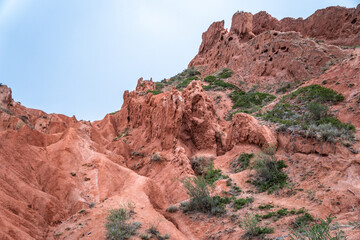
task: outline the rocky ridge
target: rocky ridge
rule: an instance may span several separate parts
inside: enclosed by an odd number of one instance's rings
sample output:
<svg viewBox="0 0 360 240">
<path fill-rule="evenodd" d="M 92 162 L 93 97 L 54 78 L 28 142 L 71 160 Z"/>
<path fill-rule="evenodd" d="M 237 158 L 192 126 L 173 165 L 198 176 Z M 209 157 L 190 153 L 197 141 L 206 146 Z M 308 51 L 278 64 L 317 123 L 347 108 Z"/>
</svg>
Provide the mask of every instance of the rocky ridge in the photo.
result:
<svg viewBox="0 0 360 240">
<path fill-rule="evenodd" d="M 360 197 L 358 128 L 360 124 L 357 111 L 359 103 L 360 49 L 343 49 L 335 45 L 356 45 L 359 34 L 358 24 L 359 6 L 355 9 L 333 7 L 318 11 L 306 20 L 284 19 L 280 21 L 263 12 L 253 15 L 249 13 L 235 13 L 230 31 L 224 30 L 224 22 L 214 22 L 204 34 L 198 55 L 190 62 L 189 67 L 195 67 L 201 74 L 195 74 L 184 88 L 176 88 L 177 80 L 168 79 L 162 92 L 156 94 L 159 84 L 139 78 L 136 90 L 124 93 L 124 103 L 119 111 L 106 115 L 103 120 L 94 122 L 79 121 L 75 118 L 27 108 L 12 100 L 11 89 L 4 85 L 0 86 L 0 164 L 0 239 L 104 239 L 106 235 L 105 223 L 108 210 L 131 204 L 134 208 L 133 221 L 142 223 L 138 233 L 146 233 L 146 229 L 155 226 L 162 233 L 168 233 L 172 239 L 238 239 L 245 234 L 245 230 L 239 227 L 239 221 L 248 214 L 265 214 L 257 207 L 268 204 L 273 205 L 276 210 L 305 208 L 313 215 L 320 218 L 333 214 L 349 239 L 358 239 L 360 232 L 358 226 Z M 300 131 L 289 127 L 288 131 L 280 131 L 278 125 L 264 120 L 256 115 L 274 109 L 288 94 L 315 84 L 342 93 L 344 100 L 328 106 L 332 114 L 345 123 L 350 121 L 355 127 L 355 141 L 351 143 L 322 141 L 302 135 Z M 228 209 L 228 213 L 220 217 L 214 217 L 201 213 L 184 214 L 180 211 L 172 213 L 165 210 L 170 206 L 178 206 L 189 198 L 184 187 L 178 179 L 196 175 L 192 160 L 198 157 L 214 158 L 213 164 L 242 189 L 237 198 L 253 198 L 252 204 L 238 210 Z M 235 173 L 230 166 L 243 153 L 261 154 L 269 147 L 276 149 L 275 156 L 286 164 L 285 172 L 288 176 L 288 188 L 279 189 L 275 194 L 260 193 L 248 180 L 255 171 L 249 168 Z M 255 84 L 260 85 L 256 90 L 274 94 L 278 98 L 255 113 L 235 113 L 230 120 L 227 115 L 234 103 L 228 97 L 235 93 L 250 95 Z M 289 214 L 269 223 L 276 231 L 266 236 L 274 238 L 288 235 L 289 227 L 296 217 Z M 233 71 L 232 76 L 216 80 L 226 88 L 213 88 L 214 80 L 205 80 L 207 75 L 214 74 L 225 67 Z M 227 196 L 224 192 L 233 192 L 235 187 L 224 178 L 215 182 L 214 195 Z M 274 87 L 290 82 L 292 87 L 283 92 L 275 92 Z M 350 33 L 346 36 L 331 34 L 338 31 Z M 333 29 L 321 27 L 329 23 Z M 338 24 L 331 24 L 336 19 Z"/>
</svg>

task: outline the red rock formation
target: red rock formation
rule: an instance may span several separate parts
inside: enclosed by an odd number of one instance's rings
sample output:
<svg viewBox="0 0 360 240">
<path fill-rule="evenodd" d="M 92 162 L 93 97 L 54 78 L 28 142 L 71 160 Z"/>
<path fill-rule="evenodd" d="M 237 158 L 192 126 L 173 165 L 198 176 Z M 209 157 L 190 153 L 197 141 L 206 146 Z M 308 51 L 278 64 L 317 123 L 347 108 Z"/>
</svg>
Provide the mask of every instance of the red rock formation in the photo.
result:
<svg viewBox="0 0 360 240">
<path fill-rule="evenodd" d="M 349 45 L 360 45 L 360 6 L 355 9 L 350 9 L 339 7 L 331 7 L 319 10 L 305 20 L 300 19 L 285 18 L 279 21 L 265 12 L 260 12 L 254 15 L 242 12 L 235 13 L 233 17 L 230 32 L 225 31 L 223 21 L 213 23 L 203 35 L 203 40 L 198 53 L 188 66 L 201 66 L 205 75 L 211 74 L 221 68 L 230 68 L 237 74 L 239 79 L 245 82 L 263 84 L 265 75 L 266 84 L 273 84 L 277 82 L 290 82 L 308 79 L 320 75 L 323 69 L 329 61 L 335 61 L 340 59 L 345 55 L 340 49 L 326 44 Z M 324 45 L 317 40 L 326 41 Z M 312 40 L 306 37 L 317 38 Z M 268 32 L 274 30 L 279 32 Z"/>
<path fill-rule="evenodd" d="M 247 41 L 255 37 L 255 36 L 252 31 L 253 17 L 254 16 L 250 13 L 244 12 L 238 12 L 233 15 L 232 20 L 232 24 L 230 29 L 230 33 L 233 33 L 237 35 L 241 41 Z"/>
<path fill-rule="evenodd" d="M 136 86 L 136 91 L 141 92 L 145 92 L 153 90 L 157 89 L 156 88 L 155 83 L 152 81 L 152 77 L 148 82 L 147 80 L 143 80 L 143 78 L 139 78 L 141 79 L 138 79 L 137 88 Z"/>
<path fill-rule="evenodd" d="M 199 49 L 199 53 L 204 53 L 206 52 L 214 46 L 222 37 L 226 32 L 226 31 L 224 28 L 224 21 L 218 21 L 220 22 L 215 22 L 209 26 L 208 30 L 202 34 L 202 42 Z"/>
<path fill-rule="evenodd" d="M 265 85 L 278 84 L 282 82 L 291 82 L 305 80 L 319 75 L 323 72 L 323 68 L 331 61 L 336 61 L 346 54 L 339 48 L 334 46 L 319 44 L 312 40 L 308 39 L 303 39 L 299 33 L 293 32 L 283 32 L 269 31 L 259 35 L 245 43 L 240 43 L 241 41 L 236 34 L 227 33 L 223 36 L 223 40 L 218 42 L 211 48 L 201 52 L 190 62 L 189 66 L 205 66 L 204 74 L 207 75 L 216 71 L 220 68 L 230 68 L 237 74 L 236 78 L 241 80 L 249 84 L 257 84 L 265 87 Z"/>
<path fill-rule="evenodd" d="M 360 171 L 359 142 L 355 142 L 351 149 L 343 146 L 349 143 L 322 143 L 293 134 L 278 133 L 248 114 L 240 113 L 234 115 L 231 122 L 226 122 L 213 102 L 219 97 L 224 99 L 225 105 L 231 108 L 228 92 L 204 92 L 200 81 L 192 81 L 182 92 L 175 89 L 156 95 L 146 92 L 157 89 L 155 83 L 140 78 L 135 91 L 124 93 L 124 104 L 118 112 L 106 115 L 103 120 L 94 122 L 79 121 L 75 118 L 27 108 L 12 99 L 11 90 L 6 86 L 0 86 L 0 239 L 78 239 L 83 238 L 102 239 L 106 237 L 105 223 L 107 211 L 132 202 L 135 214 L 131 220 L 143 223 L 139 233 L 146 233 L 146 229 L 156 225 L 162 234 L 167 233 L 174 239 L 237 239 L 246 233 L 233 218 L 226 215 L 220 218 L 199 214 L 194 217 L 181 212 L 171 213 L 165 211 L 169 205 L 178 205 L 189 197 L 179 179 L 193 175 L 190 158 L 196 156 L 215 156 L 214 165 L 231 178 L 242 190 L 238 197 L 253 197 L 252 208 L 245 207 L 236 212 L 241 216 L 251 213 L 262 213 L 257 206 L 276 202 L 274 211 L 284 208 L 293 209 L 304 207 L 315 216 L 323 218 L 332 213 L 343 226 L 359 221 L 360 181 L 358 176 Z M 232 68 L 239 78 L 247 83 L 276 84 L 286 81 L 308 79 L 304 84 L 322 84 L 345 95 L 345 101 L 331 107 L 331 112 L 344 122 L 351 121 L 356 127 L 360 127 L 359 114 L 360 50 L 342 50 L 338 47 L 320 43 L 303 37 L 314 36 L 339 44 L 355 42 L 357 35 L 359 7 L 355 10 L 335 7 L 319 11 L 305 20 L 285 19 L 278 21 L 262 11 L 254 16 L 247 13 L 235 13 L 230 33 L 225 30 L 223 21 L 212 24 L 203 35 L 203 41 L 198 54 L 189 65 L 206 65 L 205 72 L 210 73 L 224 67 Z M 248 169 L 236 173 L 228 167 L 243 153 L 257 153 L 267 146 L 277 146 L 276 158 L 284 160 L 291 189 L 282 189 L 274 195 L 256 192 L 256 188 L 247 182 L 254 170 Z M 286 233 L 295 216 L 283 216 L 269 238 L 275 238 Z M 216 181 L 214 192 L 221 195 L 232 191 L 226 179 Z M 344 229 L 349 239 L 359 239 L 360 229 L 349 227 Z M 332 35 L 330 25 L 335 33 L 346 32 L 350 37 Z M 343 17 L 339 24 L 331 19 L 330 15 Z M 327 19 L 323 29 L 317 24 L 324 18 Z M 234 210 L 228 205 L 228 211 Z"/>
<path fill-rule="evenodd" d="M 256 35 L 269 30 L 275 30 L 284 32 L 287 31 L 296 31 L 301 33 L 305 37 L 310 37 L 325 41 L 328 43 L 339 45 L 346 45 L 348 46 L 360 44 L 360 4 L 356 8 L 334 7 L 330 7 L 323 9 L 317 11 L 309 17 L 304 20 L 301 18 L 296 19 L 290 18 L 285 18 L 279 21 L 265 12 L 260 12 L 254 15 L 253 20 L 253 31 Z"/>
<path fill-rule="evenodd" d="M 261 125 L 259 123 L 253 116 L 243 113 L 238 113 L 233 116 L 232 124 L 230 126 L 228 136 L 226 142 L 226 148 L 229 152 L 236 144 L 247 142 L 248 143 L 252 143 L 264 148 L 269 147 L 277 147 L 277 138 L 275 133 L 269 128 L 267 126 Z"/>
</svg>

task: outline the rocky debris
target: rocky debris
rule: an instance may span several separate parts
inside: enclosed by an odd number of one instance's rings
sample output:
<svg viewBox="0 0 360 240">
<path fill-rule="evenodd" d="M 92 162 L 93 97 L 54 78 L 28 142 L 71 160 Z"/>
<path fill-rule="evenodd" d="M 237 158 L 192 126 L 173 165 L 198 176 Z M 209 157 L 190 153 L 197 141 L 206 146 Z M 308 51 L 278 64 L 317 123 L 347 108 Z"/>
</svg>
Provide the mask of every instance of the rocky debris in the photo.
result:
<svg viewBox="0 0 360 240">
<path fill-rule="evenodd" d="M 270 147 L 277 148 L 277 138 L 275 133 L 271 129 L 264 125 L 261 125 L 253 116 L 243 113 L 237 113 L 233 118 L 232 122 L 229 128 L 229 132 L 226 141 L 226 149 L 229 151 L 236 145 L 240 143 L 250 143 L 255 144 L 263 148 Z"/>
</svg>

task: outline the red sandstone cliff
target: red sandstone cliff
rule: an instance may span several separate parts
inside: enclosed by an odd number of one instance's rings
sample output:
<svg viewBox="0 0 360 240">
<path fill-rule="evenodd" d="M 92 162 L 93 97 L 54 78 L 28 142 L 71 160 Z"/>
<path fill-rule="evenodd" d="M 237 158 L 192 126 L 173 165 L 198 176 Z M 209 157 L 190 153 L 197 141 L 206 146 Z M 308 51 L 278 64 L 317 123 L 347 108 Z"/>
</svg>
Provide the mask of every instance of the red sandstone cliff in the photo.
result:
<svg viewBox="0 0 360 240">
<path fill-rule="evenodd" d="M 172 239 L 238 239 L 245 234 L 236 218 L 242 218 L 249 213 L 260 213 L 258 205 L 273 204 L 276 210 L 306 207 L 314 216 L 323 218 L 331 214 L 335 215 L 349 239 L 359 239 L 360 229 L 348 224 L 359 222 L 360 190 L 360 171 L 359 142 L 355 140 L 351 149 L 340 143 L 321 142 L 301 136 L 296 133 L 277 132 L 274 126 L 245 113 L 237 113 L 231 121 L 225 121 L 224 111 L 231 106 L 227 92 L 204 91 L 201 80 L 193 81 L 182 91 L 173 88 L 157 95 L 148 92 L 156 89 L 155 82 L 139 79 L 136 90 L 124 92 L 124 104 L 116 113 L 106 115 L 103 120 L 94 122 L 79 121 L 75 118 L 27 108 L 12 100 L 11 89 L 4 85 L 0 87 L 0 186 L 0 239 L 105 239 L 105 226 L 107 211 L 131 202 L 135 207 L 134 221 L 142 222 L 141 233 L 155 224 L 161 233 L 168 233 Z M 283 19 L 279 21 L 263 12 L 253 15 L 246 13 L 235 13 L 230 31 L 224 30 L 224 22 L 213 23 L 205 33 L 197 56 L 191 61 L 190 66 L 205 66 L 203 77 L 225 67 L 231 68 L 236 74 L 233 80 L 243 80 L 245 88 L 256 83 L 267 85 L 306 79 L 302 86 L 318 84 L 343 93 L 345 101 L 330 107 L 336 117 L 345 122 L 351 121 L 356 127 L 360 127 L 359 115 L 360 93 L 360 49 L 345 50 L 331 44 L 357 44 L 359 33 L 359 6 L 355 10 L 336 7 L 319 10 L 306 20 Z M 218 218 L 202 214 L 188 215 L 181 212 L 171 213 L 165 211 L 169 205 L 178 205 L 189 197 L 178 179 L 194 175 L 190 159 L 196 156 L 215 157 L 214 165 L 233 180 L 242 190 L 239 197 L 253 197 L 254 201 L 251 206 Z M 289 187 L 271 195 L 256 192 L 254 186 L 247 182 L 253 171 L 249 169 L 235 173 L 229 167 L 230 163 L 242 153 L 258 153 L 268 146 L 276 147 L 276 156 L 287 164 L 286 172 L 289 177 Z M 285 235 L 295 216 L 286 216 L 269 225 L 276 227 L 272 238 Z M 226 180 L 218 180 L 214 192 L 221 194 L 230 190 Z M 306 36 L 326 41 L 323 43 Z M 334 33 L 346 32 L 347 36 Z M 359 137 L 357 129 L 355 135 Z"/>
</svg>

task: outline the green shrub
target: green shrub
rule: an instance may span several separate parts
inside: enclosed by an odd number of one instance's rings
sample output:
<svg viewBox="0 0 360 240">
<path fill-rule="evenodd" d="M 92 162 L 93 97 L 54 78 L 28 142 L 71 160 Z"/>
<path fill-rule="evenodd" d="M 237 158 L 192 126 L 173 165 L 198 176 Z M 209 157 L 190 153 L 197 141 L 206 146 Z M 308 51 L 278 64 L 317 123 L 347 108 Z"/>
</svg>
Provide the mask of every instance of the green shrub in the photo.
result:
<svg viewBox="0 0 360 240">
<path fill-rule="evenodd" d="M 248 168 L 250 163 L 251 158 L 253 158 L 254 154 L 252 153 L 250 154 L 246 153 L 242 153 L 238 158 L 234 159 L 234 161 L 230 163 L 230 168 L 236 173 L 244 170 Z"/>
<path fill-rule="evenodd" d="M 203 89 L 207 91 L 209 90 L 213 90 L 215 91 L 220 90 L 222 91 L 228 89 L 236 89 L 238 88 L 234 85 L 230 83 L 224 82 L 224 81 L 220 79 L 216 79 L 216 80 L 212 82 L 211 81 L 209 85 L 205 86 L 203 84 Z"/>
<path fill-rule="evenodd" d="M 188 78 L 184 80 L 183 81 L 175 87 L 178 89 L 182 89 L 185 88 L 190 84 L 193 79 L 192 78 Z"/>
<path fill-rule="evenodd" d="M 214 196 L 212 197 L 214 201 L 215 201 L 219 204 L 221 205 L 225 205 L 230 204 L 231 200 L 231 198 L 227 197 Z"/>
<path fill-rule="evenodd" d="M 225 211 L 223 204 L 221 204 L 217 198 L 211 197 L 207 180 L 202 177 L 198 177 L 196 178 L 187 178 L 181 181 L 187 190 L 187 194 L 191 197 L 189 201 L 190 202 L 182 203 L 181 207 L 184 212 L 191 212 L 195 211 L 215 215 L 223 214 Z"/>
<path fill-rule="evenodd" d="M 246 230 L 247 235 L 252 236 L 258 236 L 266 234 L 273 233 L 273 228 L 263 227 L 260 226 L 260 223 L 258 219 L 254 216 L 247 215 L 241 222 L 241 223 L 240 227 L 245 230 Z"/>
<path fill-rule="evenodd" d="M 311 121 L 312 120 L 313 120 L 317 121 L 327 116 L 328 114 L 328 107 L 320 103 L 314 102 L 310 102 L 312 103 L 307 104 L 307 108 L 310 114 Z"/>
<path fill-rule="evenodd" d="M 329 112 L 328 106 L 323 104 L 333 104 L 343 100 L 345 98 L 340 94 L 331 89 L 325 88 L 318 85 L 311 85 L 300 89 L 288 95 L 283 97 L 281 101 L 270 111 L 268 111 L 264 114 L 258 114 L 257 116 L 265 120 L 281 124 L 278 129 L 285 130 L 290 127 L 300 131 L 303 136 L 311 138 L 315 138 L 320 141 L 324 141 L 335 142 L 341 140 L 354 141 L 354 134 L 355 128 L 353 125 L 344 123 L 332 116 Z"/>
<path fill-rule="evenodd" d="M 300 88 L 294 92 L 284 97 L 292 99 L 296 98 L 301 102 L 308 102 L 331 103 L 335 103 L 340 102 L 344 100 L 344 96 L 341 94 L 331 89 L 323 87 L 319 85 L 315 84 Z"/>
<path fill-rule="evenodd" d="M 274 207 L 272 204 L 267 204 L 265 205 L 261 205 L 257 207 L 261 210 L 266 210 L 270 209 Z"/>
<path fill-rule="evenodd" d="M 254 162 L 253 168 L 255 169 L 256 173 L 255 180 L 251 182 L 262 192 L 267 191 L 270 193 L 285 186 L 287 178 L 287 176 L 282 169 L 286 167 L 284 161 L 277 161 L 275 156 L 272 156 L 263 154 L 259 154 L 257 159 Z"/>
<path fill-rule="evenodd" d="M 307 239 L 310 240 L 339 240 L 346 239 L 346 236 L 344 232 L 339 230 L 332 234 L 330 232 L 331 230 L 330 225 L 332 221 L 335 218 L 332 218 L 330 214 L 326 219 L 327 220 L 319 219 L 321 220 L 316 222 L 312 225 L 303 225 L 299 228 L 291 230 L 291 234 L 289 236 L 291 240 Z"/>
<path fill-rule="evenodd" d="M 236 210 L 238 210 L 253 202 L 253 198 L 249 197 L 251 198 L 242 198 L 234 200 L 233 207 Z"/>
<path fill-rule="evenodd" d="M 257 111 L 262 107 L 268 104 L 273 101 L 276 97 L 272 95 L 267 93 L 257 92 L 246 92 L 239 90 L 238 90 L 231 92 L 230 97 L 233 103 L 233 109 L 241 108 L 241 112 L 252 113 L 256 111 Z"/>
<path fill-rule="evenodd" d="M 113 240 L 124 239 L 128 239 L 132 236 L 137 234 L 136 233 L 137 229 L 141 227 L 141 224 L 137 223 L 129 223 L 128 220 L 129 219 L 131 215 L 131 211 L 127 208 L 123 208 L 110 210 L 108 215 L 107 218 L 107 222 L 105 226 L 107 230 L 106 239 Z"/>
<path fill-rule="evenodd" d="M 233 73 L 232 70 L 224 68 L 217 76 L 218 76 L 218 78 L 222 79 L 226 79 L 232 76 Z"/>
<path fill-rule="evenodd" d="M 353 130 L 349 130 L 345 128 L 338 128 L 333 125 L 330 123 L 326 124 L 321 124 L 319 125 L 313 124 L 308 127 L 306 131 L 306 137 L 315 137 L 318 141 L 335 142 L 339 139 L 351 141 L 354 141 L 355 138 Z"/>
<path fill-rule="evenodd" d="M 204 80 L 205 82 L 212 83 L 216 80 L 216 77 L 211 75 L 204 78 Z"/>
<path fill-rule="evenodd" d="M 152 93 L 150 94 L 157 95 L 162 93 L 162 91 L 157 89 L 155 90 L 148 90 L 147 93 Z"/>
<path fill-rule="evenodd" d="M 174 206 L 170 206 L 165 210 L 168 212 L 173 213 L 178 211 L 179 210 L 178 207 Z"/>
<path fill-rule="evenodd" d="M 276 213 L 274 212 L 268 212 L 268 213 L 263 215 L 259 215 L 258 217 L 264 219 L 268 219 L 276 215 Z"/>
<path fill-rule="evenodd" d="M 183 81 L 183 80 L 197 75 L 201 75 L 202 74 L 193 67 L 189 67 L 191 68 L 186 69 L 182 72 L 169 79 L 169 83 L 172 83 L 176 81 Z"/>
<path fill-rule="evenodd" d="M 294 227 L 295 228 L 301 228 L 301 227 L 309 224 L 314 221 L 314 217 L 310 214 L 306 212 L 301 216 L 298 216 L 292 224 Z"/>
<path fill-rule="evenodd" d="M 208 167 L 205 173 L 204 174 L 204 179 L 211 185 L 215 182 L 220 179 L 225 179 L 229 177 L 227 175 L 223 175 L 221 170 L 219 169 L 214 169 L 214 167 L 212 163 L 211 163 Z"/>
<path fill-rule="evenodd" d="M 277 212 L 277 215 L 282 216 L 286 216 L 288 213 L 288 209 L 284 208 L 281 208 L 283 209 L 279 209 Z"/>
<path fill-rule="evenodd" d="M 156 89 L 161 91 L 167 83 L 166 84 L 166 80 L 163 84 L 163 82 L 157 82 L 155 83 Z"/>
</svg>

